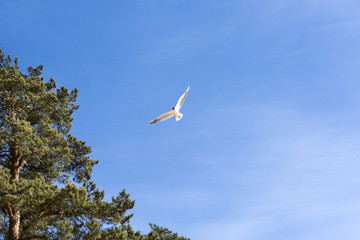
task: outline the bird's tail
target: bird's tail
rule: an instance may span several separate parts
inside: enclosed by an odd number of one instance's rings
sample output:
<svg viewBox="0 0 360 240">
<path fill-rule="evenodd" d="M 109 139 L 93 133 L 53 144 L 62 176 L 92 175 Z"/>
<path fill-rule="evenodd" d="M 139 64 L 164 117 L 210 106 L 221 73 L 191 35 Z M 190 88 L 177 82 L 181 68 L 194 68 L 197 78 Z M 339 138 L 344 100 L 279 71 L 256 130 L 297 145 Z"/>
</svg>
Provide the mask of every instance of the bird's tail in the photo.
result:
<svg viewBox="0 0 360 240">
<path fill-rule="evenodd" d="M 176 117 L 176 121 L 179 121 L 183 116 L 182 112 L 181 114 L 180 112 Z"/>
</svg>

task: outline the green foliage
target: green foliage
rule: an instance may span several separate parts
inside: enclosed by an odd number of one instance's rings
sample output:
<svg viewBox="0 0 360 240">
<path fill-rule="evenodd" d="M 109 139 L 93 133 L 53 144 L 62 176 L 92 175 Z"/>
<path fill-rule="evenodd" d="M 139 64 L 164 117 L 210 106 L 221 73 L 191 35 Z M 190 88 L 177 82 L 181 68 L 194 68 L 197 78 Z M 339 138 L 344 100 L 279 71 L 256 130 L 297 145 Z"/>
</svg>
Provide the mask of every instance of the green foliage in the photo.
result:
<svg viewBox="0 0 360 240">
<path fill-rule="evenodd" d="M 11 56 L 7 56 L 0 50 L 0 199 L 0 238 L 25 239 L 100 239 L 169 240 L 185 240 L 167 229 L 150 224 L 151 232 L 145 235 L 134 231 L 130 225 L 131 214 L 125 213 L 134 207 L 135 201 L 130 199 L 130 195 L 123 190 L 110 202 L 104 201 L 104 192 L 98 189 L 91 179 L 92 168 L 99 162 L 89 158 L 91 147 L 70 134 L 73 119 L 72 115 L 80 106 L 75 104 L 78 93 L 76 88 L 70 91 L 64 87 L 57 87 L 56 81 L 52 78 L 47 82 L 41 77 L 43 66 L 29 67 L 26 74 L 20 72 L 17 57 L 13 66 Z M 19 224 L 13 223 L 15 230 L 10 227 L 10 221 L 16 219 L 15 212 L 21 216 Z"/>
<path fill-rule="evenodd" d="M 147 236 L 146 240 L 188 240 L 188 238 L 183 237 L 179 237 L 177 233 L 174 233 L 170 230 L 168 228 L 160 227 L 154 224 L 150 223 L 150 226 L 152 230 Z"/>
</svg>

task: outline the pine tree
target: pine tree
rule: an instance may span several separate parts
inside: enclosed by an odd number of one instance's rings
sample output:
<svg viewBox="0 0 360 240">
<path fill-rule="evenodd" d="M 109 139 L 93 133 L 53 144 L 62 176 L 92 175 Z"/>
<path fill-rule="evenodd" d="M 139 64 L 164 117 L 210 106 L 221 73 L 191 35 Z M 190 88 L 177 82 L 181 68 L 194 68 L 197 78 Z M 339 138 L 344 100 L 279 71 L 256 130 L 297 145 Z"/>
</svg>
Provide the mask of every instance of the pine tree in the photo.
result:
<svg viewBox="0 0 360 240">
<path fill-rule="evenodd" d="M 64 87 L 57 87 L 55 80 L 51 78 L 47 83 L 42 76 L 43 66 L 34 67 L 30 66 L 25 74 L 20 71 L 17 57 L 13 63 L 10 55 L 6 56 L 0 49 L 0 181 L 0 235 L 5 239 L 13 240 L 26 239 L 129 239 L 148 240 L 163 239 L 186 240 L 166 229 L 150 224 L 151 232 L 145 235 L 134 231 L 130 225 L 131 214 L 127 215 L 126 211 L 133 208 L 135 203 L 124 190 L 109 202 L 104 201 L 104 192 L 98 189 L 95 182 L 91 181 L 92 168 L 99 162 L 89 158 L 91 148 L 70 133 L 73 118 L 72 114 L 80 107 L 75 103 L 78 93 L 77 89 L 70 91 Z"/>
</svg>

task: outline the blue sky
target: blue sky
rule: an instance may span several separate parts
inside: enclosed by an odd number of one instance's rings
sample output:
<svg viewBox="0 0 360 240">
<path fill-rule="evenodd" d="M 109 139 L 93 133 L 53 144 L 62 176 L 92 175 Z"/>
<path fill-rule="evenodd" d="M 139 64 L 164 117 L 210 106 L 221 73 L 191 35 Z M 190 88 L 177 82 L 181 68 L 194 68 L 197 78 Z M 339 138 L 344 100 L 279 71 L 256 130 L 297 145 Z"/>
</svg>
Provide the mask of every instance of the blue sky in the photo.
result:
<svg viewBox="0 0 360 240">
<path fill-rule="evenodd" d="M 93 178 L 109 199 L 125 188 L 136 201 L 132 223 L 135 229 L 147 232 L 149 222 L 168 227 L 178 233 L 196 240 L 216 240 L 341 239 L 354 240 L 360 238 L 360 141 L 359 119 L 360 115 L 360 2 L 355 0 L 253 0 L 197 1 L 173 0 L 89 1 L 1 0 L 0 5 L 0 46 L 6 53 L 19 57 L 21 67 L 44 64 L 43 76 L 55 78 L 60 86 L 80 89 L 78 102 L 81 106 L 75 116 L 72 133 L 92 146 L 92 158 L 100 160 L 93 173 Z M 183 119 L 177 123 L 172 119 L 153 125 L 146 123 L 174 106 L 189 84 L 190 92 L 182 109 Z"/>
</svg>

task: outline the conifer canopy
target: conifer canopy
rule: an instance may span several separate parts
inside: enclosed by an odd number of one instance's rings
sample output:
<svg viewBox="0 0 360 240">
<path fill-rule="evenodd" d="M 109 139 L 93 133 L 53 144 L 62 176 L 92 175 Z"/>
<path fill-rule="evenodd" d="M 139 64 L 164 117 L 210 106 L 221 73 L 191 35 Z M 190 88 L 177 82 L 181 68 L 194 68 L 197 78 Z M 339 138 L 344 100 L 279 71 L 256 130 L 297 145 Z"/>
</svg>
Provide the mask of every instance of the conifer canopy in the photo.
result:
<svg viewBox="0 0 360 240">
<path fill-rule="evenodd" d="M 134 207 L 135 202 L 124 189 L 110 202 L 104 201 L 104 191 L 99 190 L 91 179 L 92 168 L 99 162 L 90 158 L 91 147 L 71 134 L 72 115 L 80 107 L 75 103 L 79 92 L 76 88 L 70 91 L 65 87 L 58 87 L 55 80 L 51 78 L 46 82 L 42 76 L 43 65 L 36 67 L 29 66 L 25 74 L 20 71 L 17 58 L 12 61 L 10 55 L 6 56 L 0 48 L 0 203 L 0 238 L 12 240 L 25 239 L 126 239 L 149 240 L 162 239 L 187 240 L 166 228 L 160 227 L 154 224 L 150 224 L 151 231 L 147 235 L 134 231 L 130 225 L 131 214 L 125 213 Z"/>
</svg>

